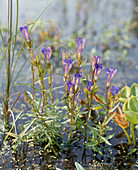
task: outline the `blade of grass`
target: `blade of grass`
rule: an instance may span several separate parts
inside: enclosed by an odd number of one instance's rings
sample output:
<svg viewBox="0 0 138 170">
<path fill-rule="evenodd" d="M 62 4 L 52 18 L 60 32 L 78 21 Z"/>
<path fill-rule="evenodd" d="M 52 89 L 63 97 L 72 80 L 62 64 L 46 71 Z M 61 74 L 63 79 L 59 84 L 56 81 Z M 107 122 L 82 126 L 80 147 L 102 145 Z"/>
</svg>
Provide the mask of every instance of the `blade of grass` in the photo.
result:
<svg viewBox="0 0 138 170">
<path fill-rule="evenodd" d="M 51 0 L 46 6 L 40 14 L 35 21 L 34 23 L 33 21 L 33 24 L 31 28 L 30 27 L 30 32 L 32 30 L 36 23 L 45 11 L 52 3 L 54 0 Z"/>
<path fill-rule="evenodd" d="M 4 40 L 1 29 L 0 30 L 0 34 L 2 41 L 3 46 L 5 49 L 5 44 Z"/>
<path fill-rule="evenodd" d="M 18 23 L 19 9 L 19 5 L 18 0 L 16 0 L 16 21 L 15 34 L 16 35 L 17 35 L 18 29 Z M 12 52 L 13 50 L 12 56 L 11 67 L 12 69 L 14 57 L 15 48 L 16 44 L 17 36 L 15 36 L 14 42 L 14 46 Z"/>
<path fill-rule="evenodd" d="M 16 119 L 17 120 L 13 120 L 13 124 L 9 132 L 11 132 L 14 127 L 15 124 L 18 119 L 23 112 L 22 110 L 18 115 Z M 7 134 L 4 140 L 4 144 L 7 139 L 9 135 Z"/>
<path fill-rule="evenodd" d="M 15 79 L 14 79 L 10 89 L 10 94 L 11 92 L 11 91 L 19 75 L 26 63 L 29 59 L 29 56 L 25 61 L 16 75 Z"/>
</svg>

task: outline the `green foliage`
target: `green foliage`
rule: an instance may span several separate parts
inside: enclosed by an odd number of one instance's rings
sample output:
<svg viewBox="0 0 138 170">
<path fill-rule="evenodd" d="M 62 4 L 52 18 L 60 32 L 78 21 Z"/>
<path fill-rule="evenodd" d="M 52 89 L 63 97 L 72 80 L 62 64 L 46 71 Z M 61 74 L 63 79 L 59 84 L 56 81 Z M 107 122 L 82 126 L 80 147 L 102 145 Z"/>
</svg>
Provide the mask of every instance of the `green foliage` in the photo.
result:
<svg viewBox="0 0 138 170">
<path fill-rule="evenodd" d="M 129 121 L 134 124 L 137 124 L 138 122 L 138 98 L 137 100 L 138 94 L 138 84 L 134 83 L 133 84 L 130 89 L 128 86 L 123 87 L 120 92 L 120 96 L 119 99 L 123 104 L 124 102 L 123 107 L 123 111 L 125 114 L 125 118 Z"/>
<path fill-rule="evenodd" d="M 136 96 L 132 96 L 128 99 L 127 99 L 123 106 L 123 110 L 125 114 L 126 119 L 132 123 L 133 124 L 137 124 L 138 122 L 138 100 Z"/>
<path fill-rule="evenodd" d="M 131 87 L 131 94 L 134 96 L 138 97 L 138 84 L 134 83 L 133 84 Z"/>
<path fill-rule="evenodd" d="M 76 165 L 77 170 L 84 170 L 84 168 L 77 162 L 75 162 L 75 167 Z"/>
<path fill-rule="evenodd" d="M 123 104 L 124 102 L 123 107 L 123 111 L 125 115 L 125 119 L 130 122 L 131 122 L 131 137 L 132 135 L 134 145 L 136 145 L 135 132 L 134 133 L 135 125 L 136 124 L 138 124 L 138 84 L 134 83 L 133 84 L 130 89 L 128 86 L 125 86 L 125 87 L 121 89 L 119 101 L 120 100 Z M 126 133 L 128 132 L 125 132 L 128 138 L 129 142 L 130 144 L 131 142 L 131 141 L 128 134 Z"/>
<path fill-rule="evenodd" d="M 130 92 L 131 92 L 129 87 L 127 86 L 126 86 L 122 88 L 120 92 L 120 96 L 119 100 L 123 103 L 125 103 L 125 102 L 130 96 Z"/>
<path fill-rule="evenodd" d="M 126 103 L 124 102 L 132 95 L 138 97 L 138 84 L 134 83 L 133 83 L 130 89 L 128 86 L 125 86 L 121 89 L 119 99 L 122 103 Z"/>
<path fill-rule="evenodd" d="M 137 148 L 132 148 L 130 152 L 129 151 L 129 155 L 135 153 L 137 150 Z"/>
</svg>

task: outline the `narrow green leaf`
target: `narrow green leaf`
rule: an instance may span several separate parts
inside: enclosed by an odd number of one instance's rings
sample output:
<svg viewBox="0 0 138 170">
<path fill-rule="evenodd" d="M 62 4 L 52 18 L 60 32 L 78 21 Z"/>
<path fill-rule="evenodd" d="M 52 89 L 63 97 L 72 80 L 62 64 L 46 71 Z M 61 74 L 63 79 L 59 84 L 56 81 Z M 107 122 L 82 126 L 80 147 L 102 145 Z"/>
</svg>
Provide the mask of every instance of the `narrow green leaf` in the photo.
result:
<svg viewBox="0 0 138 170">
<path fill-rule="evenodd" d="M 77 162 L 75 162 L 75 167 L 76 165 L 77 170 L 84 170 L 84 168 Z"/>
<path fill-rule="evenodd" d="M 109 143 L 107 139 L 101 136 L 101 140 L 102 138 L 104 142 L 108 145 L 112 145 L 113 144 Z"/>
<path fill-rule="evenodd" d="M 111 115 L 113 116 L 109 116 L 105 124 L 106 126 L 108 124 L 111 119 L 112 121 L 112 117 L 113 118 L 115 114 Z"/>
<path fill-rule="evenodd" d="M 130 152 L 129 151 L 129 155 L 137 151 L 137 148 L 132 148 Z"/>
<path fill-rule="evenodd" d="M 110 111 L 110 112 L 114 112 L 117 107 L 119 106 L 120 102 L 118 102 L 117 105 L 114 106 Z"/>
</svg>

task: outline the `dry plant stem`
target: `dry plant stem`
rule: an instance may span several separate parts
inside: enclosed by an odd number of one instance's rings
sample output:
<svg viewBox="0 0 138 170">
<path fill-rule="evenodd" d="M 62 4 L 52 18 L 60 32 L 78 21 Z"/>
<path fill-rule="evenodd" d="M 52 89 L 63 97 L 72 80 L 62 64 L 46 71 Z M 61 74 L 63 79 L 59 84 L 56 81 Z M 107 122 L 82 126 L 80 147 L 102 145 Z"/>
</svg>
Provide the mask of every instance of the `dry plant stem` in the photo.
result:
<svg viewBox="0 0 138 170">
<path fill-rule="evenodd" d="M 52 103 L 52 113 L 54 116 L 54 103 L 53 92 L 53 88 L 52 79 L 51 68 L 52 67 L 48 66 L 49 70 L 49 86 L 51 91 L 50 95 Z"/>
<path fill-rule="evenodd" d="M 35 83 L 34 70 L 33 63 L 31 67 L 32 73 L 33 83 L 33 87 L 35 87 Z M 34 88 L 33 91 L 33 104 L 34 102 L 35 90 Z"/>
<path fill-rule="evenodd" d="M 12 110 L 14 106 L 17 102 L 20 96 L 20 92 L 17 93 L 18 95 L 15 101 L 11 107 L 10 111 L 11 110 Z"/>
<path fill-rule="evenodd" d="M 109 110 L 109 114 L 108 112 L 107 116 L 105 116 L 105 117 L 102 128 L 101 127 L 98 139 L 98 145 L 100 142 L 100 138 L 103 132 L 104 127 L 105 129 L 105 124 L 107 120 L 111 113 L 110 112 Z"/>
<path fill-rule="evenodd" d="M 82 55 L 78 54 L 78 70 L 79 72 L 79 68 L 81 64 L 81 56 Z"/>
<path fill-rule="evenodd" d="M 90 98 L 88 106 L 88 110 L 86 118 L 86 120 L 85 124 L 86 122 L 85 127 L 85 138 L 87 134 L 87 126 L 89 114 L 91 106 L 92 100 L 93 91 L 92 89 L 90 96 Z"/>
<path fill-rule="evenodd" d="M 32 63 L 31 64 L 32 75 L 33 83 L 33 87 L 36 87 L 35 86 L 35 82 L 34 71 L 34 67 Z M 29 49 L 31 57 L 31 61 L 33 61 L 33 57 L 34 58 L 32 49 L 30 47 L 30 51 Z M 34 101 L 35 93 L 35 89 L 33 88 L 33 104 L 34 106 Z M 34 114 L 34 111 L 33 112 Z"/>
<path fill-rule="evenodd" d="M 45 103 L 45 91 L 44 82 L 42 80 L 41 85 L 42 83 L 42 89 L 43 101 L 42 111 L 41 115 L 43 115 Z"/>
<path fill-rule="evenodd" d="M 86 118 L 85 127 L 85 138 L 87 135 L 87 126 L 89 114 L 91 105 L 91 102 L 89 102 L 88 106 L 88 110 Z"/>
<path fill-rule="evenodd" d="M 73 97 L 72 101 L 71 104 L 72 102 L 71 113 L 71 125 L 69 134 L 68 139 L 68 141 L 71 137 L 73 128 L 73 122 L 74 110 L 73 112 L 74 108 L 74 97 Z"/>
<path fill-rule="evenodd" d="M 110 110 L 108 114 L 108 105 L 107 108 L 107 116 L 105 116 L 105 117 L 102 128 L 101 127 L 98 139 L 98 142 L 97 147 L 100 142 L 100 138 L 103 132 L 104 127 L 105 129 L 105 124 L 107 120 L 110 115 Z M 108 98 L 107 94 L 108 96 L 108 91 L 109 87 L 107 87 L 106 90 L 106 106 L 107 104 L 108 99 L 107 96 Z"/>
<path fill-rule="evenodd" d="M 53 136 L 53 135 L 47 124 L 44 119 L 42 114 L 39 112 L 38 113 L 41 117 L 42 122 L 43 121 L 46 128 L 49 129 L 50 132 L 52 136 Z M 39 118 L 37 114 L 36 113 L 36 117 Z"/>
</svg>

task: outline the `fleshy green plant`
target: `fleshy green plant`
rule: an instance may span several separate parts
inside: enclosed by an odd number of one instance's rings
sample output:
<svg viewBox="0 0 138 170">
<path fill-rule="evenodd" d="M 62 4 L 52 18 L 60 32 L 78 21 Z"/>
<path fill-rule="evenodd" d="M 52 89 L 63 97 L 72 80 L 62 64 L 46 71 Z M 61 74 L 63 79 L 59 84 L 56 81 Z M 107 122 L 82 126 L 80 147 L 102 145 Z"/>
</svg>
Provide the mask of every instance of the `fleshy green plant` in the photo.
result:
<svg viewBox="0 0 138 170">
<path fill-rule="evenodd" d="M 138 124 L 138 84 L 134 83 L 131 87 L 130 89 L 128 86 L 126 86 L 121 89 L 120 96 L 119 100 L 123 103 L 123 110 L 125 117 L 125 119 L 131 123 L 131 137 L 132 135 L 134 145 L 136 145 L 135 132 L 134 134 L 135 124 Z"/>
</svg>

